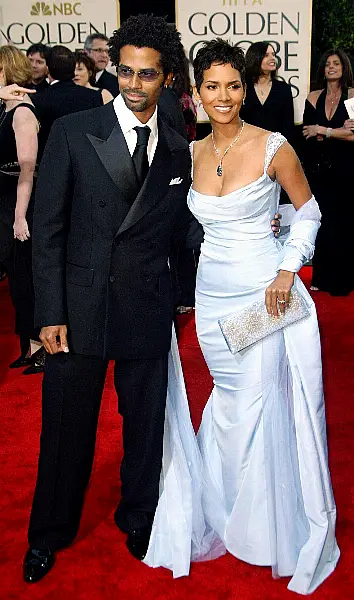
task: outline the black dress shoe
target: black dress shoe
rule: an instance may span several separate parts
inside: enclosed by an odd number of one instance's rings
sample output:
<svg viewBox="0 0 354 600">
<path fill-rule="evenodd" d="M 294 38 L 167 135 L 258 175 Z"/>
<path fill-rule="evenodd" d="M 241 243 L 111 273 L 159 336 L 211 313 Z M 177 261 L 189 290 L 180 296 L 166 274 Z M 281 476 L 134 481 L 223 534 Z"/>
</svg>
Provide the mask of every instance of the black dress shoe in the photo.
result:
<svg viewBox="0 0 354 600">
<path fill-rule="evenodd" d="M 133 556 L 139 560 L 143 560 L 145 557 L 148 549 L 152 527 L 150 525 L 145 527 L 140 528 L 129 531 L 126 543 L 127 548 Z"/>
<path fill-rule="evenodd" d="M 32 364 L 28 367 L 21 373 L 24 375 L 28 375 L 42 373 L 44 372 L 44 366 L 42 365 L 38 365 L 37 363 L 33 363 L 35 364 Z"/>
<path fill-rule="evenodd" d="M 13 369 L 16 368 L 21 368 L 30 365 L 32 361 L 32 357 L 25 357 L 21 355 L 21 356 L 14 361 L 9 365 L 9 368 Z"/>
<path fill-rule="evenodd" d="M 42 347 L 33 354 L 32 353 L 31 360 L 32 358 L 31 364 L 28 368 L 23 371 L 23 375 L 29 375 L 34 374 L 43 373 L 44 369 L 46 354 L 45 349 L 42 345 Z"/>
<path fill-rule="evenodd" d="M 23 566 L 23 571 L 24 581 L 28 583 L 35 583 L 42 579 L 51 569 L 53 566 L 55 561 L 54 554 L 49 549 L 43 550 L 31 548 L 26 553 Z"/>
</svg>

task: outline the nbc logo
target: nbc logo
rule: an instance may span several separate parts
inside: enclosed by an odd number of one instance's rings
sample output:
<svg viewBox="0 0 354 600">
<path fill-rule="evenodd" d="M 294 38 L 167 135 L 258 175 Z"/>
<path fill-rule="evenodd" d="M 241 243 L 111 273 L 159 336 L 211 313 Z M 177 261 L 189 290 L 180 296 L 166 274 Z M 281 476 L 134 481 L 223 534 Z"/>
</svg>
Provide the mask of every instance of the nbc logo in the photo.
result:
<svg viewBox="0 0 354 600">
<path fill-rule="evenodd" d="M 42 13 L 44 16 L 48 16 L 52 15 L 52 12 L 50 6 L 44 2 L 37 2 L 37 3 L 33 5 L 30 14 L 34 16 L 38 16 Z"/>
<path fill-rule="evenodd" d="M 49 16 L 64 15 L 69 16 L 74 15 L 81 16 L 82 14 L 80 11 L 82 4 L 81 2 L 65 2 L 49 4 L 45 2 L 37 2 L 32 5 L 30 14 L 33 16 Z"/>
</svg>

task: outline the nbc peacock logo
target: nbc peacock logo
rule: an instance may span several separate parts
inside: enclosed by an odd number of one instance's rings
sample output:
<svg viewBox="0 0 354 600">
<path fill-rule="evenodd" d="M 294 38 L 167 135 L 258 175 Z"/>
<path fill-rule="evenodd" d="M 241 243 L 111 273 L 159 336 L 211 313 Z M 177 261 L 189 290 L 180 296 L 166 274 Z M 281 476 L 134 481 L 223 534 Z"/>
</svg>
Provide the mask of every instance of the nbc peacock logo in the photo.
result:
<svg viewBox="0 0 354 600">
<path fill-rule="evenodd" d="M 37 2 L 37 3 L 33 5 L 30 14 L 34 16 L 44 15 L 45 16 L 50 16 L 52 15 L 52 11 L 49 5 L 44 2 Z"/>
<path fill-rule="evenodd" d="M 82 8 L 82 2 L 56 2 L 51 3 L 41 2 L 37 2 L 33 4 L 30 13 L 31 15 L 36 17 L 45 16 L 45 17 L 62 15 L 69 16 L 74 16 L 72 15 L 81 16 L 82 14 L 81 10 Z"/>
</svg>

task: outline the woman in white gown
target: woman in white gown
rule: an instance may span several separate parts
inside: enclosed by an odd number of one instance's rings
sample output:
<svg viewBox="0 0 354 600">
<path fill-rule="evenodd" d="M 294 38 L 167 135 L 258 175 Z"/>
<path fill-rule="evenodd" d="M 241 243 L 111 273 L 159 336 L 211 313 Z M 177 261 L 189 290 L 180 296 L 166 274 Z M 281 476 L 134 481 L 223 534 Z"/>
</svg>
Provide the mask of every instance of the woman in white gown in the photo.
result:
<svg viewBox="0 0 354 600">
<path fill-rule="evenodd" d="M 196 86 L 204 107 L 210 118 L 213 134 L 193 146 L 193 181 L 188 200 L 191 211 L 203 226 L 205 234 L 197 276 L 196 303 L 196 323 L 199 342 L 214 381 L 214 388 L 205 408 L 196 446 L 187 406 L 182 374 L 175 342 L 171 353 L 161 493 L 145 563 L 154 566 L 167 566 L 177 576 L 188 574 L 190 561 L 215 558 L 228 551 L 239 559 L 255 565 L 271 566 L 274 576 L 292 576 L 288 588 L 301 594 L 311 593 L 334 569 L 340 554 L 335 539 L 336 513 L 327 461 L 327 448 L 319 334 L 314 304 L 296 273 L 313 252 L 320 214 L 295 153 L 282 136 L 242 123 L 239 113 L 245 93 L 243 51 L 221 40 L 212 40 L 200 48 L 194 63 Z M 269 313 L 275 316 L 287 309 L 291 288 L 296 288 L 306 300 L 310 310 L 310 316 L 234 355 L 230 353 L 217 321 L 264 298 Z M 297 211 L 288 239 L 283 249 L 273 236 L 269 223 L 278 207 L 279 183 L 285 189 Z"/>
</svg>

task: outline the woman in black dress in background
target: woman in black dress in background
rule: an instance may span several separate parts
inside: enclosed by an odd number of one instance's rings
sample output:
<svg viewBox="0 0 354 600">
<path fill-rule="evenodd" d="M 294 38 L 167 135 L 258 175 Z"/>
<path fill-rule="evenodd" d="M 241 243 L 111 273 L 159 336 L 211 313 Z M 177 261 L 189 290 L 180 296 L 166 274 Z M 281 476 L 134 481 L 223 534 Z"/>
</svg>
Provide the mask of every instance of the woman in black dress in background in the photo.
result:
<svg viewBox="0 0 354 600">
<path fill-rule="evenodd" d="M 38 330 L 34 330 L 34 296 L 32 282 L 31 253 L 30 233 L 31 229 L 33 180 L 35 171 L 38 145 L 37 137 L 39 126 L 35 109 L 29 97 L 25 96 L 22 100 L 6 100 L 2 107 L 0 118 L 0 260 L 4 265 L 8 274 L 12 300 L 16 311 L 16 332 L 20 338 L 21 355 L 10 367 L 20 367 L 28 365 L 34 360 L 31 354 L 30 339 L 38 339 Z M 29 61 L 21 51 L 11 46 L 1 46 L 0 51 L 0 85 L 17 84 L 23 86 L 29 85 L 32 79 L 32 69 Z"/>
<path fill-rule="evenodd" d="M 245 101 L 240 114 L 242 119 L 251 124 L 273 132 L 280 132 L 292 144 L 294 133 L 294 111 L 291 87 L 283 81 L 277 79 L 277 61 L 273 47 L 266 42 L 256 42 L 250 46 L 246 54 L 246 77 L 247 89 Z"/>
<path fill-rule="evenodd" d="M 303 132 L 305 138 L 304 161 L 304 168 L 312 190 L 319 204 L 322 215 L 322 223 L 317 237 L 313 265 L 312 291 L 326 291 L 335 296 L 343 296 L 349 294 L 354 289 L 353 246 L 351 230 L 344 231 L 336 226 L 336 215 L 340 212 L 348 225 L 352 227 L 354 217 L 353 194 L 354 132 L 344 128 L 344 122 L 349 118 L 343 101 L 353 96 L 353 74 L 348 56 L 340 49 L 331 49 L 324 54 L 320 60 L 317 79 L 321 89 L 310 93 L 306 101 L 303 121 L 304 125 Z"/>
</svg>

